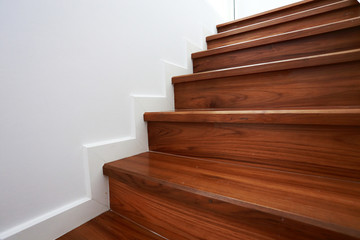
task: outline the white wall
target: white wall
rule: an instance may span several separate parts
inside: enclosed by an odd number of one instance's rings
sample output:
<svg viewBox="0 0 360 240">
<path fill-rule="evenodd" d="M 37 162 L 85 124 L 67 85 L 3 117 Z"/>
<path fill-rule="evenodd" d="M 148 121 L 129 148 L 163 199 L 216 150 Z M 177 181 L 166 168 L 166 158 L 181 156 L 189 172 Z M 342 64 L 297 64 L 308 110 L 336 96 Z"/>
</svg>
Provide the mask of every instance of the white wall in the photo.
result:
<svg viewBox="0 0 360 240">
<path fill-rule="evenodd" d="M 186 65 L 186 47 L 184 36 L 200 46 L 203 42 L 203 27 L 214 30 L 216 24 L 232 20 L 232 0 L 151 0 L 74 0 L 70 1 L 26 0 L 0 0 L 0 201 L 0 238 L 8 236 L 27 227 L 35 218 L 40 222 L 48 213 L 70 208 L 87 195 L 87 179 L 86 164 L 83 160 L 82 151 L 83 145 L 114 139 L 125 138 L 132 135 L 132 116 L 133 112 L 130 95 L 160 95 L 164 93 L 163 74 L 160 58 L 182 65 Z M 70 218 L 63 214 L 61 220 L 65 223 Z"/>
<path fill-rule="evenodd" d="M 242 18 L 262 12 L 266 11 L 286 5 L 290 4 L 301 1 L 299 0 L 278 0 L 274 1 L 264 0 L 250 0 L 252 1 L 244 0 L 235 0 L 235 15 L 236 19 Z"/>
</svg>

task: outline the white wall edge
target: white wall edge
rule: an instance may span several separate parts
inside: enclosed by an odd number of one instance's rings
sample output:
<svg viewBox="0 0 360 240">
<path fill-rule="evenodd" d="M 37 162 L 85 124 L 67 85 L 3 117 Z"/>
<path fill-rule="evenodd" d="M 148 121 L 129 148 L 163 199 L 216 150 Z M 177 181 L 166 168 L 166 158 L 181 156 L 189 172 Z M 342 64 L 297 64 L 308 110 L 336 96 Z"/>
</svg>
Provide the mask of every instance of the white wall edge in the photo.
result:
<svg viewBox="0 0 360 240">
<path fill-rule="evenodd" d="M 107 210 L 107 208 L 93 200 L 87 198 L 83 198 L 61 207 L 29 221 L 21 224 L 0 234 L 0 239 L 13 240 L 47 240 L 56 238 L 88 221 L 98 215 Z"/>
<path fill-rule="evenodd" d="M 55 210 L 16 226 L 10 229 L 0 233 L 0 240 L 44 240 L 55 239 L 101 214 L 109 209 L 108 179 L 102 174 L 102 166 L 106 163 L 148 151 L 148 147 L 146 123 L 142 120 L 144 112 L 174 110 L 174 100 L 173 87 L 171 81 L 172 76 L 188 74 L 192 73 L 192 68 L 191 53 L 203 50 L 205 45 L 198 47 L 185 37 L 187 56 L 187 65 L 183 66 L 161 59 L 163 67 L 164 91 L 162 94 L 157 96 L 131 95 L 133 107 L 132 132 L 131 136 L 117 139 L 112 139 L 100 142 L 91 143 L 83 145 L 83 152 L 84 168 L 86 179 L 86 197 L 68 204 Z M 211 31 L 203 27 L 202 31 L 205 36 L 213 33 Z"/>
<path fill-rule="evenodd" d="M 133 110 L 132 123 L 133 123 L 131 136 L 120 139 L 115 139 L 104 142 L 91 143 L 83 146 L 89 170 L 89 188 L 91 192 L 92 199 L 100 204 L 109 207 L 108 186 L 108 179 L 102 174 L 102 166 L 106 163 L 138 154 L 143 152 L 148 151 L 147 128 L 143 118 L 144 112 L 174 110 L 174 100 L 173 87 L 171 81 L 172 76 L 187 74 L 192 73 L 192 68 L 191 53 L 202 50 L 203 49 L 192 43 L 188 39 L 184 38 L 187 46 L 187 66 L 181 66 L 166 60 L 161 60 L 163 66 L 164 90 L 164 94 L 155 96 L 132 95 Z"/>
</svg>

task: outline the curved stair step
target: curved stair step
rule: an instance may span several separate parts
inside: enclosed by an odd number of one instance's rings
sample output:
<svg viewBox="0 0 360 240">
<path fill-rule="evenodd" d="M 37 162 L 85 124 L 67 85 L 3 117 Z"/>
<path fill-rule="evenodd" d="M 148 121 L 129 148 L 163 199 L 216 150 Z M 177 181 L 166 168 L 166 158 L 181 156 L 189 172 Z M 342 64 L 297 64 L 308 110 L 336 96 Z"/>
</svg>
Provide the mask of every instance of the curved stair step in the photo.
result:
<svg viewBox="0 0 360 240">
<path fill-rule="evenodd" d="M 320 0 L 316 1 L 312 0 L 304 0 L 298 2 L 270 10 L 246 17 L 220 24 L 216 26 L 218 33 L 227 31 L 248 25 L 257 23 L 269 20 L 275 18 L 287 15 L 306 10 L 315 8 L 321 6 L 340 1 L 338 0 Z"/>
<path fill-rule="evenodd" d="M 226 162 L 183 157 L 152 152 L 148 152 L 103 165 L 104 174 L 110 177 L 111 205 L 112 209 L 170 239 L 315 239 L 358 239 L 360 235 L 359 214 L 360 204 L 358 200 L 360 196 L 359 183 L 338 180 L 251 167 L 243 165 L 234 165 Z"/>
<path fill-rule="evenodd" d="M 360 47 L 360 17 L 353 18 L 332 23 L 303 29 L 248 41 L 195 53 L 192 54 L 193 66 L 194 73 L 212 70 L 239 66 L 259 63 L 264 62 L 277 61 L 292 58 L 301 57 L 332 52 L 352 49 Z"/>
<path fill-rule="evenodd" d="M 269 20 L 265 22 L 251 25 L 224 32 L 209 36 L 206 39 L 208 49 L 210 49 L 250 40 L 297 30 L 316 26 L 347 19 L 359 16 L 360 12 L 360 4 L 355 0 L 341 0 L 341 1 L 322 6 L 312 9 L 306 10 L 302 12 L 297 12 L 293 14 Z"/>
</svg>

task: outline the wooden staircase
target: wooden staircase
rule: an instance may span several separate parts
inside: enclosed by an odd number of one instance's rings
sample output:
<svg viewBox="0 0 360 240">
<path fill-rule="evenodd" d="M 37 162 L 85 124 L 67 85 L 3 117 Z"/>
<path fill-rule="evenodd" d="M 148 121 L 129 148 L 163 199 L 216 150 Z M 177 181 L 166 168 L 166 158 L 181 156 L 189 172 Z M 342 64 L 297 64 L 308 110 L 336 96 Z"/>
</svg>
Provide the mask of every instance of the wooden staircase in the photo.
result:
<svg viewBox="0 0 360 240">
<path fill-rule="evenodd" d="M 101 239 L 215 239 L 243 240 L 322 239 L 335 240 L 360 239 L 360 4 L 355 0 L 307 0 L 267 12 L 216 26 L 219 34 L 207 37 L 208 50 L 192 54 L 194 74 L 173 77 L 176 111 L 145 113 L 144 118 L 148 124 L 149 152 L 105 164 L 103 170 L 105 175 L 109 176 L 111 211 L 98 218 L 119 218 L 111 222 L 127 222 L 104 228 L 93 229 L 95 220 L 65 235 L 60 239 L 97 239 L 90 236 L 81 238 L 79 232 L 93 231 L 106 232 Z"/>
</svg>

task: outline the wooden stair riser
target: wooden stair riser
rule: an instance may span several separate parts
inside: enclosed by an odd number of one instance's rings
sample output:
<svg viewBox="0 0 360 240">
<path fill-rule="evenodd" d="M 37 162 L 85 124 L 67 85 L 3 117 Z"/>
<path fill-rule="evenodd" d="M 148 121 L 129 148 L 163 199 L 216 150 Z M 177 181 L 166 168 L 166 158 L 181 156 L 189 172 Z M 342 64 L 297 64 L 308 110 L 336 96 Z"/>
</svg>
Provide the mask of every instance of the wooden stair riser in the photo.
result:
<svg viewBox="0 0 360 240">
<path fill-rule="evenodd" d="M 360 47 L 360 26 L 354 28 L 346 29 L 297 39 L 244 49 L 198 58 L 193 58 L 193 66 L 194 72 L 199 72 L 225 68 L 275 61 L 326 53 L 352 49 Z"/>
<path fill-rule="evenodd" d="M 150 150 L 159 152 L 196 157 L 226 159 L 261 167 L 343 179 L 360 180 L 360 127 L 352 126 L 335 126 L 301 125 L 257 124 L 196 123 L 148 122 L 149 146 Z"/>
<path fill-rule="evenodd" d="M 266 21 L 292 14 L 299 12 L 308 10 L 329 4 L 339 2 L 339 0 L 323 0 L 325 1 L 319 0 L 321 1 L 303 1 L 297 2 L 289 6 L 289 5 L 272 10 L 247 17 L 222 24 L 217 25 L 217 32 L 219 33 L 231 30 L 249 25 L 256 24 Z"/>
<path fill-rule="evenodd" d="M 111 207 L 114 211 L 126 216 L 128 218 L 170 239 L 206 239 L 210 240 L 225 239 L 233 240 L 238 239 L 250 240 L 273 239 L 283 240 L 290 239 L 319 239 L 323 238 L 330 239 L 356 239 L 341 234 L 283 217 L 244 207 L 239 206 L 216 199 L 217 197 L 205 196 L 157 181 L 134 176 L 126 174 L 116 175 L 116 179 L 110 177 Z"/>
<path fill-rule="evenodd" d="M 267 27 L 237 33 L 233 33 L 227 32 L 222 34 L 211 36 L 207 38 L 207 48 L 211 49 L 228 45 L 251 40 L 284 33 L 293 31 L 312 27 L 326 24 L 343 20 L 353 18 L 359 16 L 360 12 L 360 6 L 356 5 L 355 6 L 343 8 L 334 11 L 322 13 L 317 15 L 304 18 L 293 21 L 282 23 Z"/>
<path fill-rule="evenodd" d="M 338 106 L 356 106 L 360 105 L 360 62 L 345 63 L 313 67 L 261 73 L 191 82 L 178 83 L 174 85 L 175 99 L 175 108 L 180 109 L 228 108 L 249 109 L 254 108 L 267 109 L 297 107 L 315 107 Z"/>
</svg>

